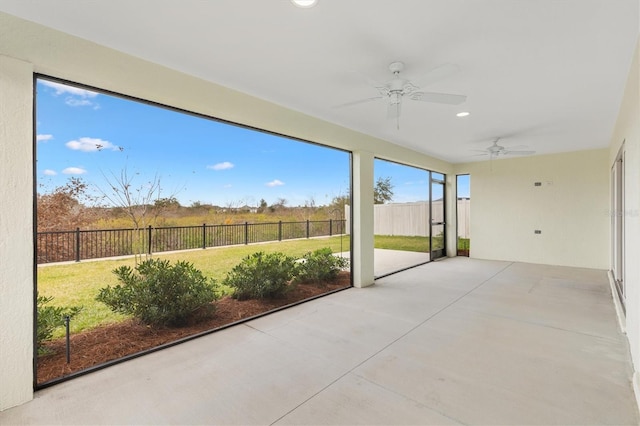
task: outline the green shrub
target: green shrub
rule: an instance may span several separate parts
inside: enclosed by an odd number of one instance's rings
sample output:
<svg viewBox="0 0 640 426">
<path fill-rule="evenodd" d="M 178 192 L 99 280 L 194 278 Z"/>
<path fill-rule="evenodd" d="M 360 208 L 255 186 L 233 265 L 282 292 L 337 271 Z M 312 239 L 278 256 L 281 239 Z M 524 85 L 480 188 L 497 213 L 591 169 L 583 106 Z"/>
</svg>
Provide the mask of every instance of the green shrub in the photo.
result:
<svg viewBox="0 0 640 426">
<path fill-rule="evenodd" d="M 216 284 L 214 279 L 209 280 L 189 262 L 179 261 L 172 266 L 168 260 L 152 259 L 144 261 L 135 267 L 135 271 L 126 265 L 113 270 L 121 284 L 112 287 L 108 286 L 101 289 L 96 299 L 110 307 L 115 312 L 131 315 L 146 324 L 176 326 L 184 325 L 188 320 L 211 315 L 214 309 L 212 302 L 217 299 Z"/>
<path fill-rule="evenodd" d="M 346 268 L 349 264 L 349 260 L 346 258 L 334 256 L 331 249 L 326 247 L 305 254 L 298 270 L 298 279 L 302 282 L 314 282 L 334 280 L 338 275 L 341 269 Z"/>
<path fill-rule="evenodd" d="M 233 297 L 241 300 L 255 298 L 260 299 L 281 296 L 289 289 L 289 283 L 295 275 L 297 265 L 294 258 L 281 253 L 271 253 L 257 252 L 244 258 L 241 263 L 235 266 L 227 275 L 223 282 L 234 289 L 234 293 Z"/>
<path fill-rule="evenodd" d="M 65 316 L 72 318 L 82 310 L 82 307 L 63 307 L 46 305 L 55 298 L 37 295 L 37 330 L 36 334 L 38 350 L 40 355 L 47 353 L 43 346 L 44 342 L 51 340 L 53 333 L 57 328 L 65 325 Z"/>
</svg>

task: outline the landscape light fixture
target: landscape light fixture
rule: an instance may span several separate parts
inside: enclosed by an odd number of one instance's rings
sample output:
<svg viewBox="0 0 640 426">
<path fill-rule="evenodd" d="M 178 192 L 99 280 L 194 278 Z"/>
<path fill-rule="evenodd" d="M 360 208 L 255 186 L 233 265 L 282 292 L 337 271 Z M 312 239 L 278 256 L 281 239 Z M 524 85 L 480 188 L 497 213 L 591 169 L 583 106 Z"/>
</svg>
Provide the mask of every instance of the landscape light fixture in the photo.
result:
<svg viewBox="0 0 640 426">
<path fill-rule="evenodd" d="M 310 8 L 316 5 L 317 4 L 317 0 L 291 0 L 292 3 L 298 7 L 303 8 Z"/>
</svg>

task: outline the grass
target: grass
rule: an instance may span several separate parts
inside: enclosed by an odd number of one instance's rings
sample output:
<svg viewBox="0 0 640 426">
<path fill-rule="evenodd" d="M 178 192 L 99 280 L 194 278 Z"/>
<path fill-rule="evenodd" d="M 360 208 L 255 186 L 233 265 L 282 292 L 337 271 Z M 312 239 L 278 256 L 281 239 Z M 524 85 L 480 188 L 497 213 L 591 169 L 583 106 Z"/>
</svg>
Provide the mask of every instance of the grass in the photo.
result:
<svg viewBox="0 0 640 426">
<path fill-rule="evenodd" d="M 388 236 L 376 235 L 374 238 L 374 248 L 419 252 L 429 252 L 430 244 L 429 237 L 415 236 Z"/>
<path fill-rule="evenodd" d="M 429 252 L 430 247 L 429 242 L 429 237 L 389 236 L 384 236 L 376 235 L 374 242 L 375 248 L 399 250 L 419 252 Z M 458 238 L 457 245 L 457 249 L 469 249 L 470 245 L 470 239 L 466 238 Z M 434 237 L 436 247 L 442 247 L 442 237 L 438 237 Z"/>
<path fill-rule="evenodd" d="M 466 238 L 458 238 L 457 247 L 457 249 L 462 249 L 469 250 L 470 246 L 470 239 Z"/>
<path fill-rule="evenodd" d="M 118 285 L 117 277 L 111 271 L 122 265 L 134 266 L 134 258 L 93 261 L 85 261 L 78 263 L 38 266 L 38 294 L 55 297 L 51 305 L 62 306 L 82 306 L 83 310 L 71 321 L 71 332 L 75 333 L 102 325 L 123 321 L 127 316 L 114 313 L 105 305 L 95 300 L 99 289 L 108 285 Z M 294 257 L 301 257 L 307 252 L 329 246 L 333 252 L 350 251 L 350 236 L 335 237 L 294 240 L 269 243 L 183 251 L 169 254 L 154 254 L 154 258 L 169 259 L 172 263 L 181 260 L 190 262 L 206 276 L 221 281 L 231 269 L 245 257 L 257 251 L 272 252 L 278 251 Z M 388 236 L 375 236 L 375 248 L 422 252 L 429 252 L 429 237 Z M 65 331 L 60 329 L 55 332 L 54 337 L 61 337 Z M 221 286 L 222 290 L 230 293 L 230 289 Z"/>
<path fill-rule="evenodd" d="M 83 310 L 71 321 L 71 332 L 75 333 L 102 325 L 119 322 L 128 317 L 114 313 L 105 305 L 94 299 L 101 287 L 118 285 L 117 277 L 111 272 L 118 267 L 125 265 L 134 267 L 134 258 L 108 260 L 86 261 L 78 263 L 40 266 L 37 273 L 38 294 L 55 297 L 50 304 L 58 306 L 82 306 Z M 307 252 L 328 246 L 335 252 L 339 252 L 341 248 L 340 237 L 329 237 L 268 243 L 245 246 L 235 246 L 201 250 L 185 251 L 169 254 L 154 254 L 154 258 L 168 259 L 172 262 L 182 260 L 192 263 L 206 276 L 221 281 L 231 269 L 245 257 L 257 251 L 272 252 L 279 251 L 291 256 L 301 257 Z M 349 251 L 349 237 L 342 237 L 342 250 Z M 63 336 L 64 330 L 59 328 L 54 334 L 54 338 Z M 223 291 L 230 292 L 230 289 L 220 286 Z"/>
</svg>

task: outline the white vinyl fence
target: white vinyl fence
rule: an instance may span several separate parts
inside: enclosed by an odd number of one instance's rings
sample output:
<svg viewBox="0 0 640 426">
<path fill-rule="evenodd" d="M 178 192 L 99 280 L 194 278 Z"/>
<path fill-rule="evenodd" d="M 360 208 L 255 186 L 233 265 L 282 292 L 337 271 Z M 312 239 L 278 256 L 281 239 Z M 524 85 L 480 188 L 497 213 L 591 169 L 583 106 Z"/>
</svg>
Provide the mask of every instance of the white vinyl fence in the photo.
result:
<svg viewBox="0 0 640 426">
<path fill-rule="evenodd" d="M 416 202 L 414 203 L 400 203 L 378 204 L 374 205 L 374 235 L 380 235 L 426 236 L 429 236 L 429 202 Z M 458 236 L 462 238 L 469 238 L 470 198 L 460 198 L 458 201 Z M 433 201 L 434 209 L 436 213 L 434 220 L 439 222 L 443 221 L 442 212 L 442 200 Z M 345 216 L 347 220 L 346 232 L 350 234 L 350 206 L 345 205 Z"/>
</svg>

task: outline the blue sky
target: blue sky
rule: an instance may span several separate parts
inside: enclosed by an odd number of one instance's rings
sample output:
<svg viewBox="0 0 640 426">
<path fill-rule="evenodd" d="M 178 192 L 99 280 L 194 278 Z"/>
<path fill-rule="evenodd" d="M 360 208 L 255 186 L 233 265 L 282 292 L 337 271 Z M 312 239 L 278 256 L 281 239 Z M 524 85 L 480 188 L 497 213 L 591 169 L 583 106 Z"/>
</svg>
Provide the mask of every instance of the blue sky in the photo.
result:
<svg viewBox="0 0 640 426">
<path fill-rule="evenodd" d="M 92 186 L 108 190 L 105 175 L 111 179 L 125 168 L 134 178 L 134 187 L 143 186 L 156 175 L 160 177 L 163 196 L 175 196 L 183 206 L 196 201 L 223 206 L 234 205 L 257 205 L 263 197 L 269 205 L 284 197 L 289 206 L 302 205 L 312 199 L 319 205 L 330 204 L 332 197 L 347 193 L 349 185 L 349 156 L 346 152 L 297 141 L 121 98 L 41 79 L 37 85 L 37 166 L 38 182 L 46 191 L 63 184 L 71 177 L 80 177 Z M 424 170 L 376 160 L 375 177 L 391 177 L 394 188 L 394 202 L 418 201 L 426 199 L 428 175 Z"/>
</svg>

